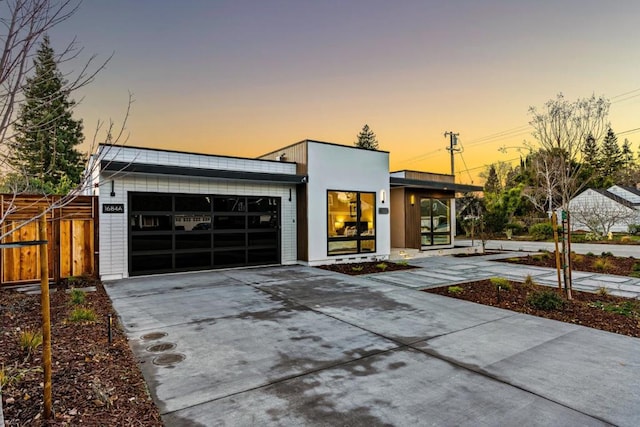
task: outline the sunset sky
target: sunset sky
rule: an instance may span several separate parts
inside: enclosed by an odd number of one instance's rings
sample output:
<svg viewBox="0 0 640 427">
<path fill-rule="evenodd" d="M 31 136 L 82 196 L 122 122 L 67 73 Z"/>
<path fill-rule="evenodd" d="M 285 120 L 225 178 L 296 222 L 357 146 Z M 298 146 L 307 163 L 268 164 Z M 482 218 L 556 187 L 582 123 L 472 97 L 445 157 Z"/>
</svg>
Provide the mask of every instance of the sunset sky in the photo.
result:
<svg viewBox="0 0 640 427">
<path fill-rule="evenodd" d="M 75 16 L 50 34 L 54 48 L 65 44 L 75 35 L 84 49 L 82 59 L 94 53 L 103 59 L 114 53 L 113 59 L 90 87 L 73 96 L 83 99 L 74 116 L 83 119 L 89 135 L 99 119 L 120 121 L 126 109 L 129 90 L 135 99 L 127 128 L 130 145 L 227 155 L 253 157 L 306 138 L 351 145 L 365 122 L 377 135 L 381 149 L 390 151 L 391 170 L 412 169 L 449 173 L 446 131 L 459 132 L 464 153 L 456 156 L 457 181 L 481 183 L 476 174 L 490 163 L 519 157 L 516 149 L 498 152 L 500 146 L 519 147 L 530 137 L 528 107 L 539 106 L 562 91 L 569 100 L 601 94 L 611 99 L 610 121 L 621 142 L 628 137 L 636 154 L 640 146 L 640 1 L 544 0 L 534 2 L 506 0 L 393 1 L 333 0 L 229 1 L 87 0 Z"/>
</svg>

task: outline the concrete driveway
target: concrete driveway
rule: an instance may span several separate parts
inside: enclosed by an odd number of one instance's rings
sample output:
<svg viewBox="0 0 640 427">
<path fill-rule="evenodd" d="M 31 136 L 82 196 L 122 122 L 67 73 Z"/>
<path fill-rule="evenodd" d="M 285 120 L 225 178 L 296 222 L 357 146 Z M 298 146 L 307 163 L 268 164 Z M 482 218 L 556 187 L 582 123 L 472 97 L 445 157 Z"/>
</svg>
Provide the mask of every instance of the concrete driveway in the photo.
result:
<svg viewBox="0 0 640 427">
<path fill-rule="evenodd" d="M 379 426 L 448 425 L 452 426 L 541 425 L 640 425 L 640 340 L 425 293 L 371 277 L 350 277 L 303 266 L 275 267 L 169 275 L 129 279 L 105 285 L 126 330 L 150 390 L 167 425 L 244 426 Z"/>
</svg>

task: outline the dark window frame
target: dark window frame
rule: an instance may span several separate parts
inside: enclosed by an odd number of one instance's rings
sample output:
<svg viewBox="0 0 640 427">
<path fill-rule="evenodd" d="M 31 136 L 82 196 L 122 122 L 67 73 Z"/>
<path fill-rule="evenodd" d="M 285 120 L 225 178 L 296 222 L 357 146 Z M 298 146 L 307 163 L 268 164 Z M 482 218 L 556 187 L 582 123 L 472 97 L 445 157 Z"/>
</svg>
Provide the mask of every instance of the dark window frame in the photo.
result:
<svg viewBox="0 0 640 427">
<path fill-rule="evenodd" d="M 327 256 L 334 257 L 368 254 L 372 254 L 376 253 L 377 249 L 378 221 L 377 214 L 377 193 L 374 191 L 357 191 L 349 190 L 327 189 L 325 197 L 326 208 L 325 212 L 326 222 L 324 230 L 327 240 L 326 250 Z M 339 192 L 352 193 L 356 195 L 356 203 L 355 207 L 356 219 L 356 230 L 360 230 L 361 226 L 361 194 L 368 194 L 373 196 L 373 214 L 374 232 L 373 236 L 361 236 L 359 232 L 352 236 L 345 236 L 335 237 L 329 236 L 330 217 L 329 194 Z M 356 241 L 356 252 L 352 252 L 330 253 L 330 244 L 333 242 L 352 242 Z M 373 251 L 362 251 L 362 241 L 373 241 Z"/>
<path fill-rule="evenodd" d="M 419 224 L 420 236 L 420 243 L 421 247 L 425 248 L 443 246 L 451 245 L 452 239 L 451 235 L 453 225 L 451 219 L 452 219 L 451 214 L 452 198 L 432 197 L 420 197 L 419 201 L 421 206 L 423 200 L 429 200 L 429 204 L 432 205 L 433 201 L 447 201 L 448 212 L 449 232 L 435 232 L 433 225 L 433 218 L 434 218 L 432 209 L 431 208 L 430 223 L 430 227 L 431 231 L 426 233 L 422 232 L 422 228 L 421 223 Z M 434 243 L 436 236 L 448 236 L 448 243 L 436 244 Z M 422 241 L 423 236 L 428 236 L 431 244 L 425 245 L 422 242 Z M 422 219 L 422 215 L 420 215 L 420 222 Z"/>
</svg>

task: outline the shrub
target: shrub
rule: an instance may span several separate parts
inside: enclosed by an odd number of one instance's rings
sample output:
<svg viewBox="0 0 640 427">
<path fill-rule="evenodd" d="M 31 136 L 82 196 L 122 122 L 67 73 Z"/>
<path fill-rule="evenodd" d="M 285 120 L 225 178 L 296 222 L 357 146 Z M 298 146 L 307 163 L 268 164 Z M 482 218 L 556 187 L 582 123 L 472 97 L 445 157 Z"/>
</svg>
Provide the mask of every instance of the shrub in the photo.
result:
<svg viewBox="0 0 640 427">
<path fill-rule="evenodd" d="M 385 271 L 387 269 L 388 265 L 385 263 L 383 262 L 376 265 L 376 268 L 382 271 Z"/>
<path fill-rule="evenodd" d="M 632 270 L 636 272 L 640 272 L 640 262 L 635 262 L 633 266 L 632 265 Z"/>
<path fill-rule="evenodd" d="M 596 293 L 600 296 L 605 296 L 609 295 L 609 291 L 608 290 L 605 286 L 600 286 L 602 287 L 599 287 Z"/>
<path fill-rule="evenodd" d="M 92 322 L 96 320 L 96 316 L 93 310 L 87 308 L 77 307 L 71 312 L 69 316 L 69 320 L 73 322 L 81 322 L 83 321 Z"/>
<path fill-rule="evenodd" d="M 608 304 L 604 305 L 604 311 L 616 313 L 622 315 L 626 317 L 637 316 L 640 312 L 640 308 L 636 302 L 632 301 L 626 301 L 620 304 Z"/>
<path fill-rule="evenodd" d="M 629 224 L 628 226 L 628 230 L 629 234 L 633 235 L 637 235 L 640 234 L 640 224 Z"/>
<path fill-rule="evenodd" d="M 511 285 L 508 279 L 500 277 L 493 277 L 489 279 L 492 284 L 493 284 L 496 289 L 506 290 L 507 291 L 511 290 Z"/>
<path fill-rule="evenodd" d="M 623 243 L 628 243 L 632 241 L 631 237 L 625 235 L 620 238 L 620 242 Z"/>
<path fill-rule="evenodd" d="M 595 256 L 594 253 L 590 252 L 588 252 L 584 255 L 589 256 Z"/>
<path fill-rule="evenodd" d="M 601 256 L 604 257 L 612 257 L 614 256 L 612 252 L 606 251 L 605 251 L 601 253 Z"/>
<path fill-rule="evenodd" d="M 462 287 L 458 286 L 451 286 L 447 288 L 448 292 L 454 294 L 459 294 L 463 292 L 464 290 Z"/>
<path fill-rule="evenodd" d="M 613 268 L 613 264 L 608 260 L 605 258 L 599 258 L 594 261 L 592 265 L 593 268 L 598 271 L 605 271 L 609 270 Z"/>
<path fill-rule="evenodd" d="M 41 346 L 43 342 L 43 337 L 41 331 L 34 331 L 27 329 L 20 333 L 19 338 L 19 343 L 21 348 L 28 358 L 30 357 L 34 350 Z"/>
<path fill-rule="evenodd" d="M 602 235 L 598 233 L 592 232 L 590 232 L 585 234 L 584 239 L 586 241 L 597 241 L 602 240 Z"/>
<path fill-rule="evenodd" d="M 72 289 L 70 292 L 70 299 L 72 304 L 75 305 L 80 305 L 84 304 L 86 298 L 86 294 L 84 291 L 77 289 Z"/>
<path fill-rule="evenodd" d="M 557 310 L 563 308 L 564 302 L 560 296 L 554 291 L 550 290 L 546 290 L 544 291 L 540 291 L 534 292 L 528 296 L 527 301 L 528 304 L 537 309 L 549 311 L 552 310 Z"/>
<path fill-rule="evenodd" d="M 533 240 L 545 240 L 551 238 L 553 235 L 553 227 L 551 223 L 545 223 L 540 223 L 533 225 L 529 228 L 529 233 Z"/>
<path fill-rule="evenodd" d="M 574 252 L 572 252 L 571 255 L 571 259 L 575 262 L 580 263 L 584 261 L 585 257 L 584 255 L 577 254 Z"/>
<path fill-rule="evenodd" d="M 504 226 L 505 230 L 511 230 L 512 234 L 517 235 L 522 233 L 524 229 L 525 228 L 521 225 L 517 223 L 508 223 Z"/>
<path fill-rule="evenodd" d="M 402 266 L 408 266 L 408 261 L 404 260 L 399 260 L 401 261 L 397 261 L 396 264 Z"/>
<path fill-rule="evenodd" d="M 364 267 L 362 266 L 353 266 L 352 265 L 351 270 L 355 272 L 359 272 L 363 271 Z"/>
</svg>

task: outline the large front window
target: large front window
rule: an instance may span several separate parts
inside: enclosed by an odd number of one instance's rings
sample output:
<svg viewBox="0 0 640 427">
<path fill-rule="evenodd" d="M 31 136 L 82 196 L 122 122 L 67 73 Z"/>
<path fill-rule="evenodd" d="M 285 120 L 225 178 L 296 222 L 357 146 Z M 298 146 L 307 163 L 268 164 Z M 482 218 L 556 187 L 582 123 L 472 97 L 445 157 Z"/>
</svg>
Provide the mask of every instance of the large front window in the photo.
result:
<svg viewBox="0 0 640 427">
<path fill-rule="evenodd" d="M 420 202 L 421 214 L 421 246 L 445 245 L 449 245 L 451 241 L 450 210 L 450 199 L 441 199 L 421 198 Z"/>
<path fill-rule="evenodd" d="M 327 216 L 328 250 L 328 255 L 339 255 L 375 252 L 375 192 L 370 192 L 327 191 L 327 202 L 328 212 Z"/>
</svg>

